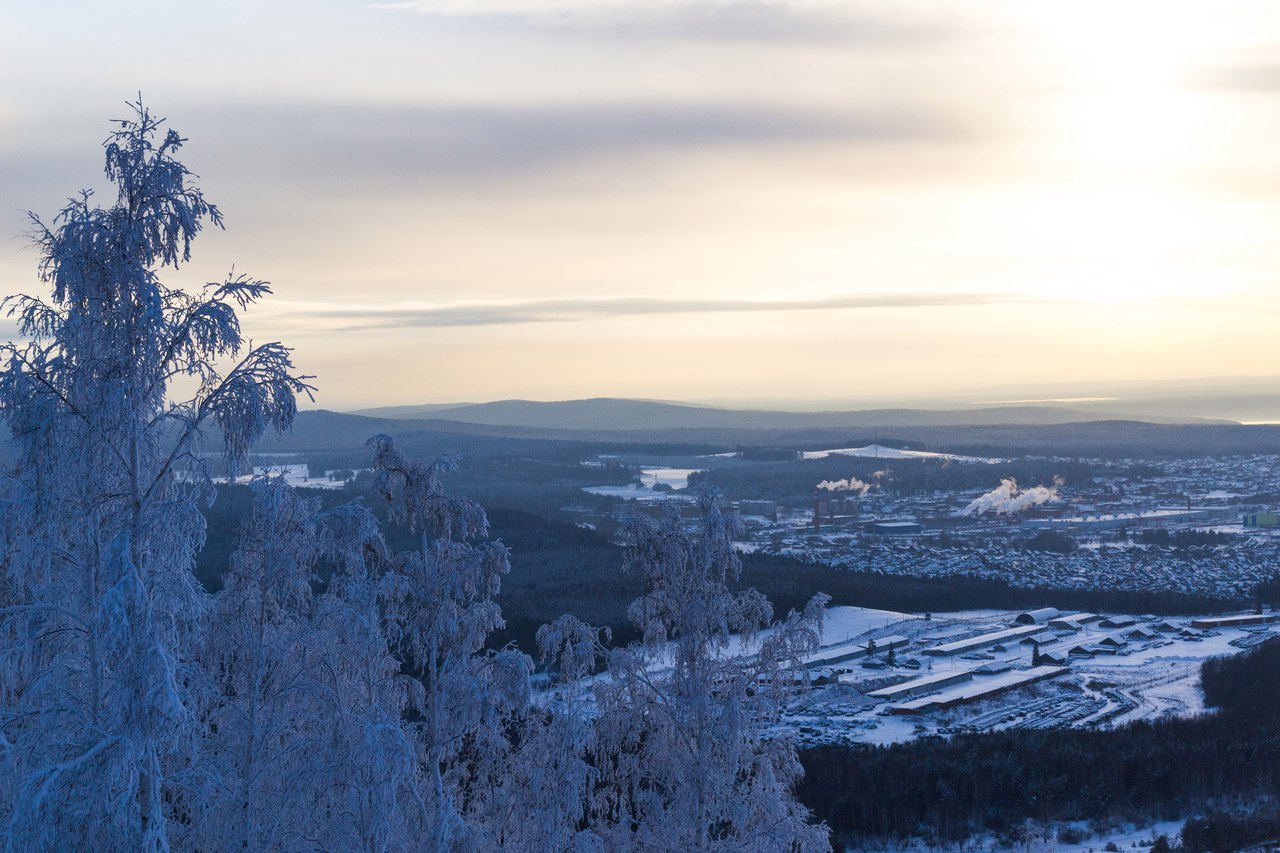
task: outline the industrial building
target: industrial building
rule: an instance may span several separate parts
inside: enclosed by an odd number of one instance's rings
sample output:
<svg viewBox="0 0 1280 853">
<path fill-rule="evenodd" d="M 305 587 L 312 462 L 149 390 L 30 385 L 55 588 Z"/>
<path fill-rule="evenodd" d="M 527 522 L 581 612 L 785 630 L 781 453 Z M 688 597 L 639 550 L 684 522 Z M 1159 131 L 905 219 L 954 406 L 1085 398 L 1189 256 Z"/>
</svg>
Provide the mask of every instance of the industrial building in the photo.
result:
<svg viewBox="0 0 1280 853">
<path fill-rule="evenodd" d="M 1203 524 L 1228 517 L 1235 519 L 1234 508 L 1215 508 L 1182 509 L 1163 508 L 1145 512 L 1138 512 L 1050 518 L 1030 518 L 1021 523 L 1024 530 L 1035 531 L 1052 530 L 1062 532 L 1082 532 L 1127 529 L 1137 529 L 1177 524 Z"/>
<path fill-rule="evenodd" d="M 923 650 L 922 654 L 938 657 L 957 655 L 996 645 L 1009 640 L 1019 640 L 1025 637 L 1045 632 L 1047 629 L 1045 625 L 1029 625 L 1006 629 L 952 642 Z"/>
<path fill-rule="evenodd" d="M 775 523 L 778 519 L 778 502 L 771 500 L 739 500 L 737 504 L 737 511 L 743 516 L 761 517 Z"/>
<path fill-rule="evenodd" d="M 866 693 L 869 698 L 892 702 L 901 701 L 935 691 L 948 686 L 971 680 L 975 676 L 972 670 L 934 674 Z"/>
<path fill-rule="evenodd" d="M 1050 620 L 1048 624 L 1051 629 L 1058 630 L 1067 630 L 1075 632 L 1082 630 L 1085 625 L 1100 621 L 1102 616 L 1091 613 L 1077 613 L 1072 615 L 1060 617 Z"/>
<path fill-rule="evenodd" d="M 849 642 L 819 650 L 809 655 L 802 661 L 806 669 L 812 670 L 868 657 L 869 649 L 873 649 L 876 654 L 884 654 L 891 650 L 903 648 L 911 641 L 906 637 L 897 635 L 867 641 Z"/>
<path fill-rule="evenodd" d="M 1060 616 L 1060 611 L 1055 608 L 1042 608 L 1037 610 L 1029 611 L 1020 614 L 1013 620 L 1020 625 L 1026 625 L 1045 624 Z"/>
<path fill-rule="evenodd" d="M 886 536 L 913 535 L 923 533 L 923 527 L 919 522 L 902 520 L 898 521 L 877 521 L 868 523 L 864 529 L 870 534 Z"/>
<path fill-rule="evenodd" d="M 976 678 L 944 690 L 936 695 L 919 698 L 889 708 L 890 714 L 901 715 L 920 714 L 949 708 L 987 698 L 1043 680 L 1060 676 L 1070 671 L 1066 666 L 1040 666 L 1024 670 L 1017 670 L 982 678 Z"/>
<path fill-rule="evenodd" d="M 1248 614 L 1231 616 L 1195 618 L 1191 620 L 1190 627 L 1197 629 L 1210 629 L 1253 626 L 1280 622 L 1280 613 L 1264 613 L 1262 614 Z"/>
</svg>

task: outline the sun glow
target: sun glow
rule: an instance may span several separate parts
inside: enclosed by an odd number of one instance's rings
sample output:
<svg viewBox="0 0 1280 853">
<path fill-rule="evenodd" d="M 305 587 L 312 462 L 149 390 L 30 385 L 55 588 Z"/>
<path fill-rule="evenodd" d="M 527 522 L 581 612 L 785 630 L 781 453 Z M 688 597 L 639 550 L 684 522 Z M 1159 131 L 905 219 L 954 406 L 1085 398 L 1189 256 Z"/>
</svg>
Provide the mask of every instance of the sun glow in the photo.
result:
<svg viewBox="0 0 1280 853">
<path fill-rule="evenodd" d="M 1084 0 L 1070 3 L 1030 2 L 1013 6 L 1026 27 L 1042 85 L 1035 90 L 1040 132 L 1049 138 L 1041 149 L 1044 182 L 1002 205 L 1003 231 L 1015 241 L 1014 252 L 1024 260 L 1024 286 L 1049 299 L 1112 302 L 1192 295 L 1223 286 L 1231 273 L 1220 268 L 1207 235 L 1221 234 L 1211 203 L 1198 196 L 1187 176 L 1206 152 L 1210 94 L 1193 83 L 1234 34 L 1221 9 L 1199 4 L 1144 2 L 1107 3 Z"/>
<path fill-rule="evenodd" d="M 1137 176 L 1166 168 L 1195 153 L 1204 111 L 1204 94 L 1190 84 L 1196 73 L 1223 44 L 1223 13 L 1211 5 L 1147 2 L 1103 3 L 1085 2 L 1019 4 L 1045 49 L 1044 61 L 1051 66 L 1050 76 L 1063 88 L 1062 97 L 1053 102 L 1057 120 L 1050 125 L 1062 134 L 1062 144 L 1081 163 L 1101 168 L 1136 170 Z"/>
<path fill-rule="evenodd" d="M 1097 188 L 1021 199 L 1008 213 L 1017 251 L 1024 259 L 1038 295 L 1053 299 L 1111 302 L 1154 299 L 1198 293 L 1211 285 L 1212 270 L 1203 269 L 1196 256 L 1197 242 L 1205 226 L 1202 211 L 1179 196 L 1141 191 Z"/>
</svg>

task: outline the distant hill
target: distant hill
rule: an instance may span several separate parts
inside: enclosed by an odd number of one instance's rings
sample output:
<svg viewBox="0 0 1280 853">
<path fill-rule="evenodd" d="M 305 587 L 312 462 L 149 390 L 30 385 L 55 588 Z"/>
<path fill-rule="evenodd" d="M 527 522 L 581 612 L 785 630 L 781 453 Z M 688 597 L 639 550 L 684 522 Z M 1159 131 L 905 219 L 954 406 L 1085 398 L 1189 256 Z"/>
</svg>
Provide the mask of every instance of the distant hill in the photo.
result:
<svg viewBox="0 0 1280 853">
<path fill-rule="evenodd" d="M 694 429 L 757 429 L 776 430 L 863 428 L 898 426 L 1028 425 L 1060 424 L 1105 419 L 1126 419 L 1120 415 L 1059 406 L 1019 405 L 940 410 L 899 408 L 852 411 L 799 412 L 733 409 L 618 398 L 594 398 L 553 402 L 508 400 L 477 404 L 436 404 L 362 410 L 354 414 L 395 419 L 439 419 L 479 425 L 567 430 L 616 431 Z M 1157 423 L 1207 422 L 1202 419 L 1163 415 L 1146 418 L 1127 417 Z"/>
<path fill-rule="evenodd" d="M 879 444 L 974 456 L 1007 456 L 1034 455 L 1117 458 L 1160 458 L 1275 453 L 1280 446 L 1280 425 L 1200 424 L 1159 424 L 1121 420 L 1039 424 L 930 424 L 756 428 L 733 426 L 721 427 L 581 429 L 480 424 L 440 419 L 413 420 L 369 417 L 320 410 L 301 412 L 292 433 L 281 438 L 267 437 L 258 445 L 258 452 L 346 452 L 362 447 L 370 434 L 388 432 L 412 455 L 422 459 L 445 450 L 456 450 L 471 458 L 556 453 L 575 458 L 584 453 L 641 452 L 651 454 L 711 453 L 743 447 L 787 448 L 811 451 Z"/>
<path fill-rule="evenodd" d="M 379 407 L 356 410 L 352 414 L 376 418 L 407 419 L 420 419 L 434 416 L 442 411 L 475 406 L 475 403 L 460 402 L 458 403 L 438 403 L 392 406 Z"/>
</svg>

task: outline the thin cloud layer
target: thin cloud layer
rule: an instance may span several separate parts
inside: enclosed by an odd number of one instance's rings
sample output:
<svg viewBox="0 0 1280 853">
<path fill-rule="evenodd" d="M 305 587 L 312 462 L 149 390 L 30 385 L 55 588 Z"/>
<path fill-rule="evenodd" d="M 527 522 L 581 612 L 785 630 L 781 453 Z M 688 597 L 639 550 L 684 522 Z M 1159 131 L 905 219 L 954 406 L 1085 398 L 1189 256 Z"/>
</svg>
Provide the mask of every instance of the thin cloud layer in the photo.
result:
<svg viewBox="0 0 1280 853">
<path fill-rule="evenodd" d="M 1268 59 L 1216 67 L 1194 75 L 1193 82 L 1206 89 L 1265 94 L 1272 94 L 1280 92 L 1280 63 Z"/>
<path fill-rule="evenodd" d="M 411 12 L 427 16 L 515 24 L 523 27 L 585 32 L 599 35 L 677 38 L 719 41 L 854 40 L 868 43 L 938 37 L 955 27 L 956 18 L 935 12 L 929 18 L 911 13 L 919 4 L 903 2 L 895 4 L 817 0 L 652 0 L 642 3 L 624 0 L 403 0 L 370 4 L 373 9 L 389 12 Z"/>
<path fill-rule="evenodd" d="M 764 149 L 810 144 L 879 145 L 905 141 L 962 139 L 972 132 L 948 115 L 917 110 L 852 110 L 842 113 L 746 103 L 691 104 L 633 103 L 486 107 L 426 105 L 404 106 L 325 105 L 322 109 L 296 105 L 207 110 L 183 125 L 218 126 L 226 137 L 221 149 L 236 153 L 239 174 L 260 172 L 255 181 L 294 174 L 314 182 L 315 175 L 342 175 L 342 181 L 331 188 L 377 187 L 380 192 L 418 190 L 423 187 L 530 176 L 557 169 L 639 156 L 672 155 L 715 148 Z M 299 139 L 298 148 L 279 145 L 280 139 Z"/>
<path fill-rule="evenodd" d="M 0 31 L 0 67 L 29 84 L 0 95 L 0 269 L 11 290 L 39 291 L 22 210 L 51 216 L 77 188 L 101 186 L 101 141 L 123 101 L 138 91 L 191 142 L 182 153 L 230 224 L 201 238 L 193 264 L 165 282 L 192 288 L 232 267 L 271 278 L 277 295 L 245 328 L 299 341 L 298 364 L 321 375 L 328 403 L 358 398 L 371 404 L 468 397 L 615 394 L 670 397 L 823 396 L 851 377 L 901 393 L 983 381 L 998 384 L 1229 374 L 1264 359 L 1273 337 L 1277 171 L 1268 144 L 1280 122 L 1263 104 L 1279 86 L 1280 11 L 1256 0 L 1224 0 L 1225 6 L 1089 0 L 950 4 L 924 0 L 349 0 L 294 7 L 257 3 L 188 4 L 157 17 L 149 0 L 123 0 L 66 14 L 59 4 L 18 3 Z"/>
<path fill-rule="evenodd" d="M 1013 301 L 1008 296 L 984 293 L 957 293 L 953 294 L 868 294 L 806 300 L 669 299 L 634 297 L 603 299 L 546 299 L 499 303 L 463 303 L 429 306 L 409 304 L 382 304 L 377 306 L 319 305 L 294 304 L 286 307 L 290 321 L 304 319 L 339 321 L 344 330 L 352 331 L 395 328 L 481 326 L 535 323 L 580 321 L 603 318 L 666 314 L 778 312 L 987 305 Z"/>
</svg>

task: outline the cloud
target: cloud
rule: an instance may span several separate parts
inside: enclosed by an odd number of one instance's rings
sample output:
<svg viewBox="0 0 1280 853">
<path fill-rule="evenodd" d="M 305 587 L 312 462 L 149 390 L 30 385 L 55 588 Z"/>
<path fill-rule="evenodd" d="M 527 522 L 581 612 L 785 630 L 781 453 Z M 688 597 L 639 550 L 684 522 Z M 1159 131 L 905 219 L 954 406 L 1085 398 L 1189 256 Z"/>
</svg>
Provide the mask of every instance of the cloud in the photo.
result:
<svg viewBox="0 0 1280 853">
<path fill-rule="evenodd" d="M 261 195 L 288 193 L 292 188 L 324 186 L 329 195 L 395 197 L 433 189 L 525 178 L 629 158 L 735 148 L 773 153 L 790 145 L 877 145 L 934 140 L 950 142 L 971 137 L 970 129 L 943 112 L 920 109 L 821 110 L 736 102 L 681 104 L 654 102 L 510 105 L 393 105 L 277 102 L 266 104 L 187 107 L 170 125 L 199 143 L 198 171 L 224 182 L 239 181 Z M 101 182 L 101 152 L 92 143 L 104 134 L 87 128 L 74 146 L 30 138 L 0 148 L 0 188 L 20 206 L 39 206 L 61 200 L 78 187 Z"/>
<path fill-rule="evenodd" d="M 525 27 L 621 36 L 681 38 L 718 41 L 853 40 L 878 43 L 935 36 L 954 27 L 954 16 L 941 15 L 935 6 L 927 10 L 928 14 L 912 15 L 907 0 L 892 4 L 828 0 L 580 0 L 395 0 L 369 4 L 374 10 L 415 13 L 440 18 L 489 21 Z"/>
<path fill-rule="evenodd" d="M 886 144 L 921 139 L 955 139 L 968 134 L 946 116 L 915 110 L 822 111 L 739 103 L 697 104 L 633 103 L 511 106 L 452 106 L 278 105 L 207 110 L 181 123 L 182 131 L 197 139 L 205 124 L 220 136 L 220 149 L 235 153 L 235 170 L 269 182 L 279 175 L 294 175 L 314 182 L 316 175 L 340 175 L 333 187 L 372 185 L 383 191 L 405 191 L 422 186 L 521 176 L 622 157 L 740 146 L 763 148 L 814 143 Z M 216 164 L 202 167 L 213 173 Z"/>
<path fill-rule="evenodd" d="M 957 144 L 972 140 L 975 131 L 946 111 L 949 107 L 818 109 L 731 101 L 695 104 L 636 101 L 613 103 L 462 105 L 388 105 L 344 103 L 283 103 L 191 107 L 172 125 L 193 140 L 207 140 L 191 158 L 199 172 L 264 199 L 284 199 L 300 191 L 314 196 L 322 186 L 324 200 L 334 204 L 356 199 L 410 198 L 451 190 L 482 191 L 495 184 L 508 190 L 513 181 L 538 180 L 600 167 L 605 182 L 594 189 L 603 193 L 609 180 L 634 180 L 637 163 L 645 169 L 674 167 L 681 159 L 719 151 L 790 163 L 789 155 L 822 147 L 847 160 L 862 148 L 887 149 L 900 143 Z M 24 199 L 62 198 L 67 175 L 100 175 L 101 165 L 68 170 L 64 158 L 33 146 L 0 154 L 0 177 L 32 182 L 39 176 L 40 187 L 24 187 Z"/>
<path fill-rule="evenodd" d="M 1217 67 L 1201 72 L 1192 81 L 1201 88 L 1228 91 L 1267 93 L 1280 92 L 1280 63 L 1265 61 Z"/>
<path fill-rule="evenodd" d="M 560 298 L 514 302 L 479 302 L 438 305 L 392 304 L 375 307 L 301 303 L 276 303 L 280 319 L 326 321 L 348 331 L 410 327 L 455 327 L 579 321 L 592 319 L 663 314 L 773 312 L 974 306 L 1016 301 L 1007 296 L 979 293 L 951 294 L 882 294 L 854 295 L 808 300 L 675 299 L 633 297 L 601 299 Z"/>
</svg>

